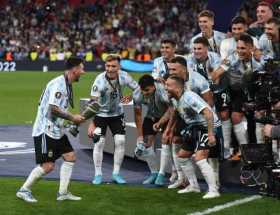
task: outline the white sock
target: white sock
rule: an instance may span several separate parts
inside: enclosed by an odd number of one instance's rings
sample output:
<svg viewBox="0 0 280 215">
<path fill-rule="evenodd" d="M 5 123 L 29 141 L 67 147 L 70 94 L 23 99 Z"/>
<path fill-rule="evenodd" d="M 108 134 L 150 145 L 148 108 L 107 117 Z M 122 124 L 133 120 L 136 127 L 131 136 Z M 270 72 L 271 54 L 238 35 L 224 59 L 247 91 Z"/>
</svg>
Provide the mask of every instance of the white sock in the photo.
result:
<svg viewBox="0 0 280 215">
<path fill-rule="evenodd" d="M 103 155 L 103 151 L 105 143 L 105 138 L 102 136 L 98 142 L 94 145 L 93 156 L 94 165 L 95 169 L 95 176 L 100 175 L 102 175 L 102 167 Z"/>
<path fill-rule="evenodd" d="M 172 144 L 172 155 L 174 163 L 175 169 L 178 175 L 178 180 L 182 180 L 184 179 L 184 175 L 180 164 L 178 160 L 177 152 L 180 150 L 181 146 L 181 144 Z"/>
<path fill-rule="evenodd" d="M 143 154 L 143 157 L 147 163 L 149 168 L 151 172 L 152 173 L 156 173 L 158 172 L 158 168 L 156 160 L 156 156 L 154 151 L 154 147 L 153 146 L 149 146 L 151 147 L 146 148 L 146 152 L 144 156 Z"/>
<path fill-rule="evenodd" d="M 218 187 L 220 186 L 220 182 L 219 171 L 220 164 L 218 159 L 216 158 L 208 158 L 209 165 L 211 166 L 214 172 L 216 183 Z"/>
<path fill-rule="evenodd" d="M 244 144 L 248 144 L 247 126 L 246 128 L 246 126 L 247 120 L 245 119 L 243 120 L 239 123 L 234 125 L 233 128 L 234 126 L 234 131 L 237 139 L 240 145 Z"/>
<path fill-rule="evenodd" d="M 60 181 L 59 190 L 59 194 L 66 194 L 68 190 L 68 186 L 70 182 L 70 179 L 71 177 L 74 164 L 74 162 L 70 162 L 64 161 L 61 166 L 60 171 Z"/>
<path fill-rule="evenodd" d="M 223 121 L 222 122 L 222 129 L 224 144 L 224 157 L 227 158 L 230 156 L 230 145 L 232 140 L 231 140 L 232 124 L 230 119 Z"/>
<path fill-rule="evenodd" d="M 28 190 L 30 191 L 33 184 L 44 175 L 45 175 L 45 172 L 43 168 L 39 165 L 37 166 L 32 170 L 22 187 L 22 189 Z"/>
<path fill-rule="evenodd" d="M 262 129 L 263 131 L 264 125 L 260 123 L 256 123 L 256 139 L 258 144 L 264 143 L 264 139 Z"/>
<path fill-rule="evenodd" d="M 163 175 L 165 175 L 165 173 L 168 163 L 170 160 L 170 145 L 164 144 L 162 144 L 160 159 L 160 168 L 159 173 Z"/>
<path fill-rule="evenodd" d="M 178 158 L 178 160 L 182 169 L 184 175 L 185 175 L 189 182 L 191 187 L 199 188 L 199 186 L 195 172 L 195 170 L 193 166 L 192 160 L 189 158 Z"/>
<path fill-rule="evenodd" d="M 115 144 L 114 161 L 113 174 L 119 174 L 121 165 L 123 161 L 125 152 L 125 135 L 121 135 L 117 134 L 114 137 Z"/>
<path fill-rule="evenodd" d="M 202 175 L 204 176 L 205 180 L 208 185 L 209 189 L 209 192 L 217 192 L 217 186 L 215 177 L 214 172 L 212 168 L 209 164 L 206 159 L 202 159 L 204 160 L 197 161 L 196 163 L 201 171 Z"/>
</svg>

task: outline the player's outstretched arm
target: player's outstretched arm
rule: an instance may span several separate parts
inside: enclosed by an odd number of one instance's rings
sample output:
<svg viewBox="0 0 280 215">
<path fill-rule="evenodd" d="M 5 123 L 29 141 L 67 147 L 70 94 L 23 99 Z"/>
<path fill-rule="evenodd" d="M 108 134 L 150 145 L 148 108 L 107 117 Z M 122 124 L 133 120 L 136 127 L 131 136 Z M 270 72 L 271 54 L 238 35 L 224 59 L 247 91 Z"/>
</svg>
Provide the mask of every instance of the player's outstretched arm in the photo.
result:
<svg viewBox="0 0 280 215">
<path fill-rule="evenodd" d="M 54 105 L 50 105 L 50 112 L 52 116 L 60 117 L 61 118 L 71 121 L 76 124 L 79 124 L 85 121 L 85 118 L 79 114 L 73 114 L 69 112 L 61 110 L 58 106 Z"/>
</svg>

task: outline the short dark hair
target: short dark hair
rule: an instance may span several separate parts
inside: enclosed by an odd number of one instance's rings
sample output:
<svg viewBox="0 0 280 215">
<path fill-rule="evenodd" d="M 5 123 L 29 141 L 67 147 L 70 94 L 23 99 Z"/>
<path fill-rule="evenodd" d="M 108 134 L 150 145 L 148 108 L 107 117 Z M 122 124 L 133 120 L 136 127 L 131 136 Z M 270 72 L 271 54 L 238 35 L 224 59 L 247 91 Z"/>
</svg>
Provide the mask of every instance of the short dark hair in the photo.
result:
<svg viewBox="0 0 280 215">
<path fill-rule="evenodd" d="M 200 43 L 198 44 L 203 44 L 204 46 L 209 47 L 209 43 L 207 38 L 203 37 L 197 37 L 194 41 L 193 43 L 196 44 Z"/>
<path fill-rule="evenodd" d="M 266 23 L 267 24 L 271 24 L 272 23 L 278 26 L 280 26 L 280 20 L 277 18 L 273 17 L 269 19 L 268 19 Z"/>
<path fill-rule="evenodd" d="M 207 17 L 211 19 L 214 19 L 215 15 L 213 11 L 208 10 L 204 10 L 202 11 L 198 14 L 198 18 L 203 17 Z"/>
<path fill-rule="evenodd" d="M 170 62 L 171 63 L 178 63 L 183 66 L 186 67 L 187 67 L 187 60 L 182 56 L 177 56 L 173 58 L 172 58 Z"/>
<path fill-rule="evenodd" d="M 139 85 L 142 90 L 146 88 L 146 87 L 153 86 L 154 86 L 155 81 L 153 77 L 151 75 L 147 74 L 144 75 L 140 78 L 138 84 L 139 82 Z"/>
<path fill-rule="evenodd" d="M 185 80 L 175 75 L 171 75 L 167 78 L 173 80 L 177 83 L 180 88 L 184 88 L 185 82 Z"/>
<path fill-rule="evenodd" d="M 65 64 L 65 69 L 68 70 L 69 70 L 75 67 L 80 65 L 80 64 L 84 62 L 82 58 L 75 56 L 70 56 L 67 60 Z"/>
<path fill-rule="evenodd" d="M 170 38 L 164 38 L 161 40 L 161 44 L 168 43 L 172 45 L 174 48 L 176 45 L 176 41 L 174 39 Z"/>
<path fill-rule="evenodd" d="M 251 44 L 249 45 L 254 46 L 254 44 L 253 40 L 251 36 L 247 34 L 241 34 L 240 38 L 238 40 L 242 41 L 246 44 Z"/>
<path fill-rule="evenodd" d="M 246 20 L 244 17 L 240 16 L 237 16 L 233 18 L 231 22 L 231 25 L 236 24 L 240 24 L 247 25 Z"/>
</svg>

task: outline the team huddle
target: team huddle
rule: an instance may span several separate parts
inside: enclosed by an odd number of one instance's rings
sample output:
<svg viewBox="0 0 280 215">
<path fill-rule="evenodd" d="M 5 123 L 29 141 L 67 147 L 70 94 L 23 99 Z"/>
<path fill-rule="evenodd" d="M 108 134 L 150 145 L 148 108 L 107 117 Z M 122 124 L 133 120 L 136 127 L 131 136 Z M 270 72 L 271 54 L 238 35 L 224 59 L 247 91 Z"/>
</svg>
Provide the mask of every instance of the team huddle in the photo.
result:
<svg viewBox="0 0 280 215">
<path fill-rule="evenodd" d="M 276 58 L 279 51 L 279 35 L 279 22 L 276 18 L 270 17 L 258 24 L 263 26 L 254 26 L 255 37 L 246 33 L 248 29 L 246 20 L 240 16 L 233 18 L 231 25 L 231 35 L 213 30 L 214 20 L 214 13 L 205 9 L 198 16 L 198 21 L 201 32 L 192 38 L 190 45 L 191 53 L 185 56 L 176 54 L 176 41 L 170 38 L 161 39 L 161 57 L 154 59 L 154 65 L 152 73 L 143 75 L 137 83 L 127 72 L 122 71 L 120 65 L 121 59 L 118 55 L 110 54 L 105 61 L 105 71 L 97 76 L 91 88 L 91 101 L 98 103 L 99 108 L 88 128 L 88 136 L 92 138 L 99 136 L 94 142 L 93 156 L 95 175 L 92 182 L 95 186 L 103 183 L 102 168 L 103 152 L 107 127 L 111 129 L 115 146 L 112 179 L 116 184 L 125 184 L 126 180 L 120 173 L 125 151 L 126 138 L 123 104 L 131 101 L 130 96 L 124 96 L 124 87 L 129 87 L 132 91 L 136 127 L 138 136 L 135 151 L 136 156 L 145 160 L 150 170 L 150 175 L 143 180 L 143 184 L 165 185 L 167 166 L 172 162 L 172 172 L 168 189 L 180 188 L 177 193 L 201 192 L 194 166 L 198 167 L 209 188 L 202 199 L 216 198 L 220 196 L 219 165 L 219 159 L 234 159 L 240 156 L 239 150 L 234 154 L 231 144 L 232 131 L 234 132 L 239 145 L 248 144 L 247 120 L 242 107 L 248 99 L 248 93 L 244 81 L 251 82 L 250 78 L 252 74 L 263 70 L 265 59 Z M 78 126 L 85 121 L 85 117 L 79 114 L 73 114 L 67 111 L 69 105 L 73 106 L 72 83 L 77 81 L 84 72 L 83 60 L 76 57 L 71 57 L 67 60 L 65 73 L 49 82 L 40 99 L 37 116 L 33 129 L 37 165 L 32 171 L 23 185 L 15 195 L 28 202 L 37 202 L 31 192 L 32 185 L 44 175 L 52 171 L 54 167 L 56 159 L 63 157 L 64 161 L 60 170 L 60 183 L 57 200 L 81 200 L 81 198 L 70 193 L 68 189 L 73 167 L 76 159 L 74 151 L 64 131 L 63 123 L 64 119 L 71 121 Z M 157 166 L 154 145 L 157 133 L 161 133 L 161 144 L 160 167 Z M 256 123 L 255 135 L 258 143 L 264 143 L 262 124 Z M 257 12 L 270 15 L 270 9 L 267 4 L 259 4 Z M 142 116 L 143 105 L 147 107 L 146 115 Z M 260 34 L 256 29 L 265 31 Z"/>
</svg>

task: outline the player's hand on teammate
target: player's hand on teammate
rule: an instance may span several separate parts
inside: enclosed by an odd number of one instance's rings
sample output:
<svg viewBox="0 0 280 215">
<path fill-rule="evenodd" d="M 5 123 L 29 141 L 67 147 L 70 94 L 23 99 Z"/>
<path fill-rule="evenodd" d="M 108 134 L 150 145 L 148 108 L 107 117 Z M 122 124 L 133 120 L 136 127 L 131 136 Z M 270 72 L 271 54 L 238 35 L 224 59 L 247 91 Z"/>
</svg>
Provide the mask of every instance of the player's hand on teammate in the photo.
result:
<svg viewBox="0 0 280 215">
<path fill-rule="evenodd" d="M 216 139 L 214 134 L 212 133 L 208 133 L 208 142 L 209 146 L 215 146 L 216 144 Z"/>
<path fill-rule="evenodd" d="M 123 96 L 121 100 L 121 103 L 126 104 L 127 104 L 132 100 L 132 96 Z"/>
</svg>

